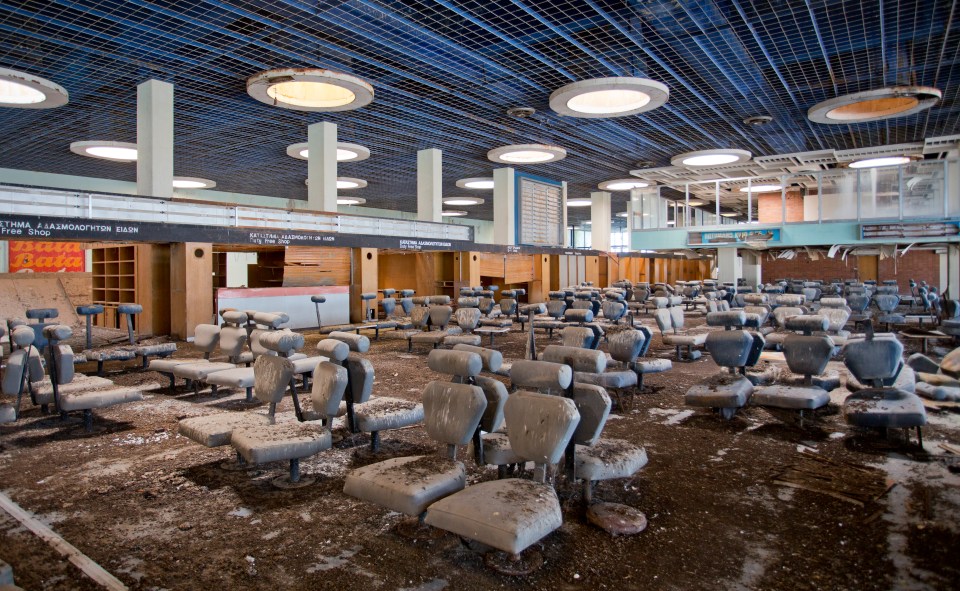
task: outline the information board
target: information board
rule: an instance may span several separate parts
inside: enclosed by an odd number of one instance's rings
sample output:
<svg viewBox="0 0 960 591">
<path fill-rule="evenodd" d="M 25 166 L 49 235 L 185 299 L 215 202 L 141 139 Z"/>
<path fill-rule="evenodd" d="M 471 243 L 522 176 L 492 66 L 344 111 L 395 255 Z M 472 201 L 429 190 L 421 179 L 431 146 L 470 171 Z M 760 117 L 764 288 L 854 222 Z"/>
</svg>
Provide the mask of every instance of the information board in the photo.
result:
<svg viewBox="0 0 960 591">
<path fill-rule="evenodd" d="M 518 180 L 518 188 L 517 197 L 519 214 L 517 219 L 518 237 L 518 244 L 536 246 L 561 246 L 563 242 L 563 222 L 562 185 L 522 176 Z"/>
</svg>

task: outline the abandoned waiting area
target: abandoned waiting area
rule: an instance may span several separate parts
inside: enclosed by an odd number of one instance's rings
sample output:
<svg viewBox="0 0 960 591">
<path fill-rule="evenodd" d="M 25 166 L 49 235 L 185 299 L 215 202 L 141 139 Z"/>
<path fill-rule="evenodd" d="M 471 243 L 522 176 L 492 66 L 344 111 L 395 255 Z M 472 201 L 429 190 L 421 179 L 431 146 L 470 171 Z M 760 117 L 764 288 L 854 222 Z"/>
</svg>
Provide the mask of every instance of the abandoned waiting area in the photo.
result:
<svg viewBox="0 0 960 591">
<path fill-rule="evenodd" d="M 383 591 L 590 590 L 954 590 L 960 587 L 960 5 L 958 0 L 349 0 L 37 0 L 0 3 L 0 590 L 370 589 Z"/>
</svg>

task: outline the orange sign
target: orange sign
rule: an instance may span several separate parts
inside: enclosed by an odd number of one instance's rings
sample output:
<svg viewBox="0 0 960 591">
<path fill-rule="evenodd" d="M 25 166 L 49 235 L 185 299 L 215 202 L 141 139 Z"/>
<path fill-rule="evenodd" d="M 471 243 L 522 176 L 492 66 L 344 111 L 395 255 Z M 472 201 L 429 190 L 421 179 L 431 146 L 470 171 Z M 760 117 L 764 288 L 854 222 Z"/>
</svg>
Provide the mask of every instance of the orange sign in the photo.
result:
<svg viewBox="0 0 960 591">
<path fill-rule="evenodd" d="M 67 242 L 9 241 L 9 272 L 13 273 L 52 272 L 85 272 L 85 255 L 80 243 Z"/>
</svg>

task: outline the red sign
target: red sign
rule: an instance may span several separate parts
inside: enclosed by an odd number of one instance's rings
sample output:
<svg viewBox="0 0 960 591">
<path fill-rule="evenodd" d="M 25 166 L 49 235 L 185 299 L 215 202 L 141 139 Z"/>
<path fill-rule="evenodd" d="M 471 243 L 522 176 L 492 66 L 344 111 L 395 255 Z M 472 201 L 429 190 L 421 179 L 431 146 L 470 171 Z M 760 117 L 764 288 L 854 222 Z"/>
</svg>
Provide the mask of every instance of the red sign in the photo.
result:
<svg viewBox="0 0 960 591">
<path fill-rule="evenodd" d="M 80 243 L 70 242 L 9 241 L 9 272 L 13 273 L 52 272 L 85 272 L 85 253 Z"/>
</svg>

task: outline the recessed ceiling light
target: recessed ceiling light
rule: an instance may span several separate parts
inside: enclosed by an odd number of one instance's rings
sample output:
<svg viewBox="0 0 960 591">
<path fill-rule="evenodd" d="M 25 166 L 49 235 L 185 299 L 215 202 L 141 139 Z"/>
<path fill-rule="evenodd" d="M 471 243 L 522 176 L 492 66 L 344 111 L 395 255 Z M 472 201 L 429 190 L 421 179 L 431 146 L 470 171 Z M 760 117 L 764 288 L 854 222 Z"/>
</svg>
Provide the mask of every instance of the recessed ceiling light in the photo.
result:
<svg viewBox="0 0 960 591">
<path fill-rule="evenodd" d="M 598 185 L 599 189 L 609 191 L 623 191 L 641 188 L 649 187 L 651 183 L 635 179 L 616 179 L 602 182 Z"/>
<path fill-rule="evenodd" d="M 344 177 L 337 177 L 336 185 L 337 189 L 350 189 L 363 188 L 368 185 L 367 181 L 358 178 Z"/>
<path fill-rule="evenodd" d="M 0 106 L 8 107 L 38 109 L 54 108 L 64 105 L 68 102 L 68 93 L 64 88 L 48 80 L 22 72 L 5 68 L 0 68 Z"/>
<path fill-rule="evenodd" d="M 551 93 L 549 100 L 551 109 L 562 115 L 584 118 L 593 118 L 616 117 L 632 115 L 658 108 L 667 102 L 669 95 L 669 90 L 667 86 L 659 82 L 647 79 L 631 77 L 608 77 L 575 82 L 564 86 Z"/>
<path fill-rule="evenodd" d="M 675 221 L 671 220 L 668 220 L 666 223 L 666 225 L 671 226 L 675 225 Z"/>
<path fill-rule="evenodd" d="M 580 198 L 576 198 L 572 199 L 568 199 L 566 203 L 568 207 L 584 207 L 592 205 L 592 199 Z"/>
<path fill-rule="evenodd" d="M 370 155 L 369 149 L 363 146 L 356 144 L 341 142 L 337 142 L 336 156 L 337 162 L 346 162 L 366 160 Z M 298 159 L 307 160 L 309 155 L 308 144 L 304 142 L 289 145 L 287 148 L 287 155 Z"/>
<path fill-rule="evenodd" d="M 137 144 L 129 142 L 95 141 L 79 141 L 70 144 L 70 150 L 75 154 L 115 161 L 126 162 L 132 162 L 137 160 Z"/>
<path fill-rule="evenodd" d="M 460 206 L 466 206 L 479 205 L 484 203 L 484 199 L 466 196 L 459 196 L 455 197 L 442 198 L 442 203 L 445 205 Z"/>
<path fill-rule="evenodd" d="M 490 189 L 494 188 L 494 182 L 492 177 L 474 177 L 470 178 L 466 178 L 455 181 L 458 188 L 481 189 Z"/>
<path fill-rule="evenodd" d="M 216 187 L 216 182 L 212 180 L 195 177 L 174 176 L 172 183 L 174 188 L 187 189 L 206 189 Z"/>
<path fill-rule="evenodd" d="M 847 165 L 851 168 L 872 168 L 905 164 L 910 162 L 911 158 L 904 156 L 896 156 L 892 157 L 882 157 L 858 160 Z"/>
<path fill-rule="evenodd" d="M 441 212 L 441 216 L 448 217 L 459 217 L 468 215 L 469 212 L 462 210 L 444 210 Z"/>
<path fill-rule="evenodd" d="M 737 217 L 739 214 L 735 212 L 721 212 L 720 215 L 724 217 Z"/>
<path fill-rule="evenodd" d="M 712 150 L 703 150 L 679 154 L 671 159 L 671 165 L 676 166 L 715 166 L 727 164 L 746 162 L 752 157 L 751 153 L 745 150 L 733 149 L 714 149 Z"/>
<path fill-rule="evenodd" d="M 701 200 L 692 199 L 688 202 L 691 207 L 700 206 L 704 205 L 706 203 L 705 202 Z"/>
<path fill-rule="evenodd" d="M 626 218 L 628 217 L 628 212 L 620 212 L 616 214 L 617 217 Z"/>
<path fill-rule="evenodd" d="M 584 225 L 592 225 L 592 220 L 586 220 L 581 223 Z"/>
<path fill-rule="evenodd" d="M 362 198 L 356 197 L 344 197 L 338 196 L 337 201 L 337 205 L 358 205 L 365 204 L 366 200 Z"/>
<path fill-rule="evenodd" d="M 748 187 L 742 187 L 738 190 L 745 193 L 748 192 L 752 193 L 765 192 L 782 191 L 782 185 L 770 184 L 758 184 L 756 185 L 752 185 Z"/>
<path fill-rule="evenodd" d="M 351 75 L 318 68 L 282 68 L 260 72 L 247 79 L 247 93 L 260 102 L 288 109 L 303 111 L 324 111 L 328 112 L 352 110 L 368 105 L 374 99 L 374 90 L 372 86 L 359 78 Z"/>
<path fill-rule="evenodd" d="M 824 124 L 848 124 L 875 121 L 910 115 L 931 107 L 941 99 L 942 95 L 940 89 L 920 86 L 896 86 L 854 93 L 827 100 L 815 105 L 808 110 L 808 118 L 814 122 Z"/>
<path fill-rule="evenodd" d="M 504 146 L 490 150 L 487 155 L 489 160 L 500 163 L 513 164 L 528 164 L 554 162 L 565 158 L 567 152 L 564 148 L 556 146 L 536 144 L 521 144 Z"/>
</svg>

